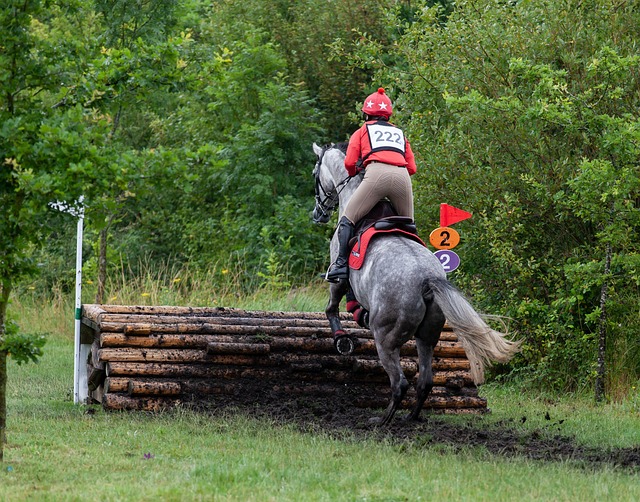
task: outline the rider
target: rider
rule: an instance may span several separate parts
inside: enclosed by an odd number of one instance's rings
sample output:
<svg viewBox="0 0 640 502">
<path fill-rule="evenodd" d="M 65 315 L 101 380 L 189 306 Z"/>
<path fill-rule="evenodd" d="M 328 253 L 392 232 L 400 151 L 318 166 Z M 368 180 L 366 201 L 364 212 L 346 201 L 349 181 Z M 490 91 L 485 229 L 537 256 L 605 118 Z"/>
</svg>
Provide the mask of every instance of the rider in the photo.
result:
<svg viewBox="0 0 640 502">
<path fill-rule="evenodd" d="M 402 130 L 389 122 L 392 111 L 392 104 L 382 87 L 367 97 L 362 108 L 365 122 L 350 138 L 344 163 L 348 174 L 352 177 L 364 170 L 364 178 L 345 208 L 343 215 L 338 224 L 339 255 L 326 273 L 326 281 L 333 282 L 348 278 L 349 270 L 348 264 L 349 242 L 353 235 L 355 224 L 370 211 L 377 202 L 385 197 L 389 199 L 399 216 L 414 217 L 412 186 L 410 178 L 416 171 L 414 156 L 409 143 L 405 138 Z"/>
</svg>

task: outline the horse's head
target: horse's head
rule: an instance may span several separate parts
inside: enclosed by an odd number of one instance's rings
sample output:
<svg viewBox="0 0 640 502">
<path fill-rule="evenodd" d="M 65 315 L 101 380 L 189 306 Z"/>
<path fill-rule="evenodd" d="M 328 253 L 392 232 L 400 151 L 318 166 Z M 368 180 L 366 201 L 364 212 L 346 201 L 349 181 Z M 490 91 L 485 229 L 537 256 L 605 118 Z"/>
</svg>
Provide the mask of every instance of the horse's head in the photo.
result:
<svg viewBox="0 0 640 502">
<path fill-rule="evenodd" d="M 315 184 L 315 205 L 312 218 L 315 223 L 325 224 L 329 222 L 332 213 L 338 204 L 338 196 L 333 178 L 330 174 L 329 170 L 324 163 L 326 151 L 333 147 L 333 143 L 322 147 L 313 142 L 313 148 L 317 158 L 313 173 Z"/>
<path fill-rule="evenodd" d="M 344 159 L 348 143 L 329 144 L 321 147 L 314 143 L 313 148 L 317 158 L 313 173 L 315 181 L 315 207 L 313 213 L 313 221 L 317 223 L 327 223 L 342 198 L 342 204 L 345 205 L 350 195 L 360 181 L 349 183 L 353 178 L 349 177 L 344 166 Z M 348 184 L 350 189 L 345 190 Z"/>
</svg>

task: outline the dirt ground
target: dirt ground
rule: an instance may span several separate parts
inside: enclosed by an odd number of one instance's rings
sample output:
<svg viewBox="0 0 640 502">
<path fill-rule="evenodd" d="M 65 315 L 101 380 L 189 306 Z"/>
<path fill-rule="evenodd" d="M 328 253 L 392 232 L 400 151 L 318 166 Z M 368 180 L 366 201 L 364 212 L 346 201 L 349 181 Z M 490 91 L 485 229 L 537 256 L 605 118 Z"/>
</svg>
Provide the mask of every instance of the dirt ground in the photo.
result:
<svg viewBox="0 0 640 502">
<path fill-rule="evenodd" d="M 549 422 L 542 428 L 525 430 L 515 422 L 526 422 L 526 415 L 513 422 L 492 424 L 479 415 L 466 415 L 464 420 L 453 420 L 449 417 L 423 410 L 420 421 L 406 421 L 407 410 L 400 410 L 388 426 L 376 427 L 369 424 L 369 418 L 382 414 L 382 410 L 361 409 L 353 407 L 349 402 L 321 397 L 290 397 L 265 393 L 263 388 L 255 393 L 249 392 L 230 400 L 227 396 L 224 402 L 212 403 L 207 407 L 210 413 L 240 413 L 270 420 L 284 424 L 293 424 L 301 430 L 308 432 L 322 432 L 336 438 L 380 438 L 411 448 L 443 447 L 452 452 L 479 449 L 497 457 L 520 457 L 542 462 L 569 461 L 587 469 L 599 469 L 605 467 L 619 468 L 634 473 L 640 473 L 640 447 L 604 449 L 581 445 L 572 436 L 563 434 L 563 417 L 553 417 L 547 412 L 544 418 Z"/>
</svg>

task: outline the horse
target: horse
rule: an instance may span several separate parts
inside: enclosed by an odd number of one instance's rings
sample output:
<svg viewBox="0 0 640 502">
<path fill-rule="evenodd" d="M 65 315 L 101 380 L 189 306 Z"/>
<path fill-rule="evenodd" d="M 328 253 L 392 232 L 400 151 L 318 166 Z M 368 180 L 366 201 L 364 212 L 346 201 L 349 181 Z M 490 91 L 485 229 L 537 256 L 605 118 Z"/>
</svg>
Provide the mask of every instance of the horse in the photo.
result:
<svg viewBox="0 0 640 502">
<path fill-rule="evenodd" d="M 416 401 L 407 418 L 416 421 L 433 386 L 432 358 L 434 350 L 446 321 L 458 336 L 470 362 L 471 377 L 476 384 L 484 382 L 484 370 L 493 362 L 508 362 L 520 348 L 520 342 L 509 340 L 506 335 L 491 328 L 458 289 L 448 280 L 443 266 L 436 256 L 419 242 L 390 232 L 371 240 L 364 263 L 359 270 L 350 269 L 349 279 L 330 284 L 330 295 L 325 311 L 334 339 L 345 335 L 339 316 L 339 304 L 350 286 L 358 301 L 369 313 L 369 328 L 373 335 L 379 359 L 390 380 L 391 392 L 390 400 L 381 417 L 372 417 L 371 422 L 378 425 L 388 424 L 394 416 L 410 385 L 400 365 L 400 349 L 411 337 L 415 339 L 418 356 L 418 376 L 416 386 Z M 362 179 L 362 175 L 349 177 L 344 166 L 346 143 L 319 146 L 312 143 L 317 159 L 313 172 L 315 183 L 316 200 L 312 218 L 317 223 L 328 223 L 335 208 L 339 208 L 339 219 Z M 330 259 L 335 260 L 338 250 L 337 231 L 330 242 Z"/>
</svg>

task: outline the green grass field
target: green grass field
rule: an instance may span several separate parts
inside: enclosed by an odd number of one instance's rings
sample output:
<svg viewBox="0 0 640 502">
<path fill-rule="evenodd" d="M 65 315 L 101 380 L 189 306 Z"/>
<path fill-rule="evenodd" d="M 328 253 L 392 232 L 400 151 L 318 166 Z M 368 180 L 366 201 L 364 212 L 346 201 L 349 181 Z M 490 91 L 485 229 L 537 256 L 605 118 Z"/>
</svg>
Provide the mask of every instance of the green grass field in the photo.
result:
<svg viewBox="0 0 640 502">
<path fill-rule="evenodd" d="M 40 364 L 9 365 L 7 444 L 4 463 L 0 465 L 0 500 L 14 501 L 31 500 L 119 500 L 348 501 L 480 500 L 621 501 L 640 501 L 640 473 L 607 466 L 584 467 L 568 461 L 550 462 L 493 455 L 479 447 L 453 451 L 445 445 L 390 441 L 358 436 L 338 437 L 320 432 L 303 432 L 293 424 L 229 413 L 214 416 L 179 410 L 159 414 L 103 412 L 99 407 L 73 406 L 73 311 L 53 306 L 30 307 L 15 303 L 13 310 L 35 330 L 51 333 Z M 563 423 L 555 433 L 571 436 L 580 444 L 609 448 L 638 447 L 640 443 L 640 398 L 633 398 L 622 403 L 595 406 L 588 396 L 542 396 L 492 384 L 484 386 L 481 393 L 488 398 L 492 413 L 485 417 L 443 417 L 453 423 L 495 424 L 509 423 L 520 429 L 545 431 L 551 423 Z M 236 305 L 245 308 L 265 308 L 262 303 Z"/>
</svg>

